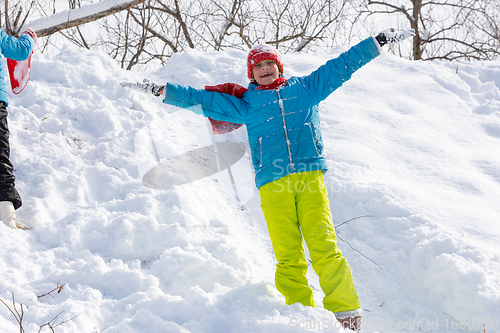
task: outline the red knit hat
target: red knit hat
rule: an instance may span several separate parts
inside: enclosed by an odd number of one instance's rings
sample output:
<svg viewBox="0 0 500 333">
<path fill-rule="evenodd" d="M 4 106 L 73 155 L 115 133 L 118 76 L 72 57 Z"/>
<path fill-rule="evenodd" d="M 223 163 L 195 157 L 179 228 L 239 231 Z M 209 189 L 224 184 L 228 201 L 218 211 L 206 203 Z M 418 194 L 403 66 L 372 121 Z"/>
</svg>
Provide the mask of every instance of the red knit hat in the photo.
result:
<svg viewBox="0 0 500 333">
<path fill-rule="evenodd" d="M 247 59 L 247 75 L 250 80 L 253 81 L 253 69 L 255 65 L 264 60 L 271 60 L 276 62 L 282 75 L 284 67 L 280 55 L 277 50 L 273 47 L 269 45 L 265 44 L 260 44 L 262 45 L 257 45 L 252 48 L 249 52 Z"/>
</svg>

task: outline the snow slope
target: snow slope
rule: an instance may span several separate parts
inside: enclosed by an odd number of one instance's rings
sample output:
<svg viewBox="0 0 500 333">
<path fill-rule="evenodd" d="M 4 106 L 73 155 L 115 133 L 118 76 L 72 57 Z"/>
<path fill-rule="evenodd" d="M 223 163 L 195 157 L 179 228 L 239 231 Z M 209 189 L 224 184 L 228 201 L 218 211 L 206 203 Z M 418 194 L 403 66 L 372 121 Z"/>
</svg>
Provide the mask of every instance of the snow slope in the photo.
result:
<svg viewBox="0 0 500 333">
<path fill-rule="evenodd" d="M 198 87 L 232 81 L 246 86 L 244 52 L 234 51 L 205 53 L 192 51 L 174 56 L 168 65 L 152 73 L 126 72 L 105 54 L 65 47 L 55 55 L 33 55 L 31 81 L 21 95 L 10 95 L 9 120 L 17 186 L 25 203 L 18 211 L 18 221 L 34 228 L 29 231 L 12 230 L 0 223 L 0 298 L 12 307 L 12 292 L 18 305 L 25 304 L 23 323 L 26 332 L 37 332 L 41 325 L 50 322 L 56 332 L 343 332 L 335 324 L 334 315 L 321 308 L 321 290 L 316 290 L 318 309 L 286 304 L 274 286 L 274 259 L 247 155 L 232 167 L 236 185 L 232 185 L 227 170 L 198 181 L 164 190 L 149 189 L 140 182 L 146 168 L 138 155 L 150 138 L 156 142 L 160 159 L 211 144 L 211 140 L 246 142 L 245 127 L 225 136 L 212 138 L 205 119 L 190 112 L 163 105 L 159 99 L 119 87 L 120 81 L 169 81 Z M 365 67 L 321 104 L 321 123 L 330 170 L 325 176 L 335 226 L 354 218 L 358 218 L 337 228 L 340 246 L 351 265 L 364 312 L 363 332 L 500 332 L 500 76 L 500 62 L 465 63 L 413 62 L 384 54 Z M 286 75 L 305 75 L 346 49 L 341 47 L 328 54 L 284 54 Z M 18 332 L 19 326 L 7 308 L 0 303 L 0 332 Z M 310 269 L 309 276 L 312 287 L 319 289 L 317 277 Z M 62 290 L 37 298 L 63 284 Z"/>
</svg>

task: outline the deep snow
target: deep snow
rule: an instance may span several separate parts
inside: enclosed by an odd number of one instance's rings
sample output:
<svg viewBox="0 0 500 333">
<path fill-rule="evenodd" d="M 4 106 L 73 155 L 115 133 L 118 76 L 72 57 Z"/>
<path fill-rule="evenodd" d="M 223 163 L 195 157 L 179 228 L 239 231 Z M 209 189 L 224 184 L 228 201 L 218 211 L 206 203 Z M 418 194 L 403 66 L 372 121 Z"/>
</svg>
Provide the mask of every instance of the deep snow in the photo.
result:
<svg viewBox="0 0 500 333">
<path fill-rule="evenodd" d="M 318 309 L 297 305 L 287 306 L 274 286 L 274 259 L 247 155 L 232 167 L 238 198 L 226 170 L 207 178 L 166 190 L 153 190 L 142 185 L 141 177 L 153 164 L 144 162 L 141 153 L 154 140 L 159 153 L 151 159 L 166 159 L 216 141 L 246 142 L 245 127 L 225 136 L 210 137 L 206 119 L 189 112 L 162 104 L 160 99 L 120 87 L 119 82 L 150 79 L 160 83 L 167 81 L 199 87 L 226 82 L 247 84 L 244 52 L 185 52 L 174 56 L 166 66 L 152 73 L 122 71 L 109 56 L 87 50 L 64 47 L 58 54 L 33 55 L 31 81 L 20 95 L 10 95 L 9 117 L 13 160 L 18 189 L 25 203 L 18 211 L 18 221 L 34 228 L 29 231 L 13 230 L 0 223 L 0 298 L 12 307 L 12 292 L 17 303 L 24 303 L 24 329 L 32 333 L 64 311 L 52 324 L 79 316 L 53 329 L 57 332 L 339 332 L 332 314 L 321 308 L 321 290 L 316 290 Z M 351 266 L 364 311 L 363 332 L 466 332 L 500 332 L 500 137 L 500 62 L 457 63 L 408 61 L 385 53 L 365 67 L 321 104 L 321 123 L 330 170 L 325 175 L 334 225 L 361 216 L 338 228 L 339 244 Z M 286 75 L 305 75 L 346 49 L 340 47 L 327 54 L 285 54 L 284 58 Z M 16 332 L 20 328 L 7 308 L 0 304 L 0 332 Z M 63 291 L 36 299 L 63 283 Z M 310 270 L 308 274 L 314 288 L 319 289 L 316 275 Z"/>
</svg>

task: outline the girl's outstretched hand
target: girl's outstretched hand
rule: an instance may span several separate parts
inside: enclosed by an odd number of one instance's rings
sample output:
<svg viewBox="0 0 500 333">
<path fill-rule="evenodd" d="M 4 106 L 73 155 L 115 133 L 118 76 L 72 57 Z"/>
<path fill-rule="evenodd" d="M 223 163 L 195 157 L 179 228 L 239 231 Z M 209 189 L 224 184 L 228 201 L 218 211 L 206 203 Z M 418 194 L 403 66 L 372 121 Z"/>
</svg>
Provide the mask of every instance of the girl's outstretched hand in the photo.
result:
<svg viewBox="0 0 500 333">
<path fill-rule="evenodd" d="M 147 93 L 151 93 L 155 96 L 160 96 L 165 86 L 162 86 L 155 83 L 144 78 L 143 83 L 137 82 L 138 83 L 126 82 L 121 82 L 120 84 L 122 87 L 129 88 L 143 92 Z"/>
<path fill-rule="evenodd" d="M 386 44 L 391 44 L 401 42 L 401 41 L 410 37 L 415 36 L 415 31 L 414 29 L 410 29 L 396 32 L 393 28 L 386 30 L 379 33 L 375 38 L 378 42 L 380 46 L 382 46 Z"/>
</svg>

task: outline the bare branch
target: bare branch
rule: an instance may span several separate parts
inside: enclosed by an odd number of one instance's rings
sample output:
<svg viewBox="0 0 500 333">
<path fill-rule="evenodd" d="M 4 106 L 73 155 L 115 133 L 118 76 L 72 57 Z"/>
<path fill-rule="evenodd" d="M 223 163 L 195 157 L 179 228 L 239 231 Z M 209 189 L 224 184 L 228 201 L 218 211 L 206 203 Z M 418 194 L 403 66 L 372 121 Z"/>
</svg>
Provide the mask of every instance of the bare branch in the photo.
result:
<svg viewBox="0 0 500 333">
<path fill-rule="evenodd" d="M 185 38 L 188 43 L 190 48 L 195 48 L 195 46 L 191 38 L 187 25 L 183 19 L 182 16 L 179 6 L 179 4 L 178 0 L 174 0 L 175 8 L 176 9 L 172 9 L 166 5 L 162 2 L 159 2 L 161 6 L 161 8 L 157 8 L 157 9 L 166 13 L 174 17 L 178 22 L 179 23 L 182 30 Z"/>
<path fill-rule="evenodd" d="M 131 0 L 130 2 L 126 3 L 103 10 L 86 16 L 77 18 L 52 26 L 48 28 L 37 29 L 36 32 L 39 37 L 47 36 L 59 31 L 94 21 L 127 9 L 129 9 L 139 4 L 144 2 L 146 0 Z M 74 10 L 69 12 L 74 12 L 79 9 Z"/>
<path fill-rule="evenodd" d="M 59 323 L 60 324 L 52 325 L 52 324 L 61 314 L 65 312 L 64 310 L 63 310 L 54 317 L 53 319 L 46 323 L 40 326 L 39 331 L 37 332 L 41 332 L 42 328 L 46 326 L 47 326 L 53 331 L 51 332 L 55 332 L 54 329 L 59 326 L 65 323 L 73 320 L 77 317 L 81 315 L 81 313 L 67 320 L 65 320 Z"/>
<path fill-rule="evenodd" d="M 169 46 L 175 54 L 176 52 L 177 54 L 178 50 L 177 48 L 172 41 L 164 37 L 164 36 L 157 32 L 148 25 L 145 25 L 144 28 L 155 37 L 159 39 Z M 135 14 L 129 10 L 129 13 L 133 20 L 140 25 L 144 24 L 137 18 Z"/>
<path fill-rule="evenodd" d="M 14 292 L 12 292 L 13 309 L 11 308 L 0 298 L 0 300 L 9 310 L 14 316 L 20 327 L 20 333 L 25 333 L 22 322 L 24 314 L 23 307 L 21 303 L 21 316 L 18 312 L 16 308 L 15 298 L 14 296 Z"/>
<path fill-rule="evenodd" d="M 50 291 L 44 294 L 40 295 L 37 296 L 37 299 L 44 297 L 49 295 L 54 298 L 52 295 L 53 292 L 57 290 L 57 293 L 60 293 L 63 289 L 66 284 L 60 285 L 59 286 L 59 282 L 58 282 L 56 287 Z"/>
<path fill-rule="evenodd" d="M 368 5 L 363 11 L 366 16 L 378 14 L 392 15 L 390 14 L 403 15 L 416 33 L 413 39 L 412 57 L 416 60 L 424 60 L 443 59 L 454 60 L 462 58 L 467 59 L 490 60 L 500 57 L 500 50 L 497 25 L 499 8 L 498 1 L 482 0 L 453 0 L 435 1 L 411 0 L 412 8 L 406 8 L 392 0 L 368 0 Z"/>
</svg>

